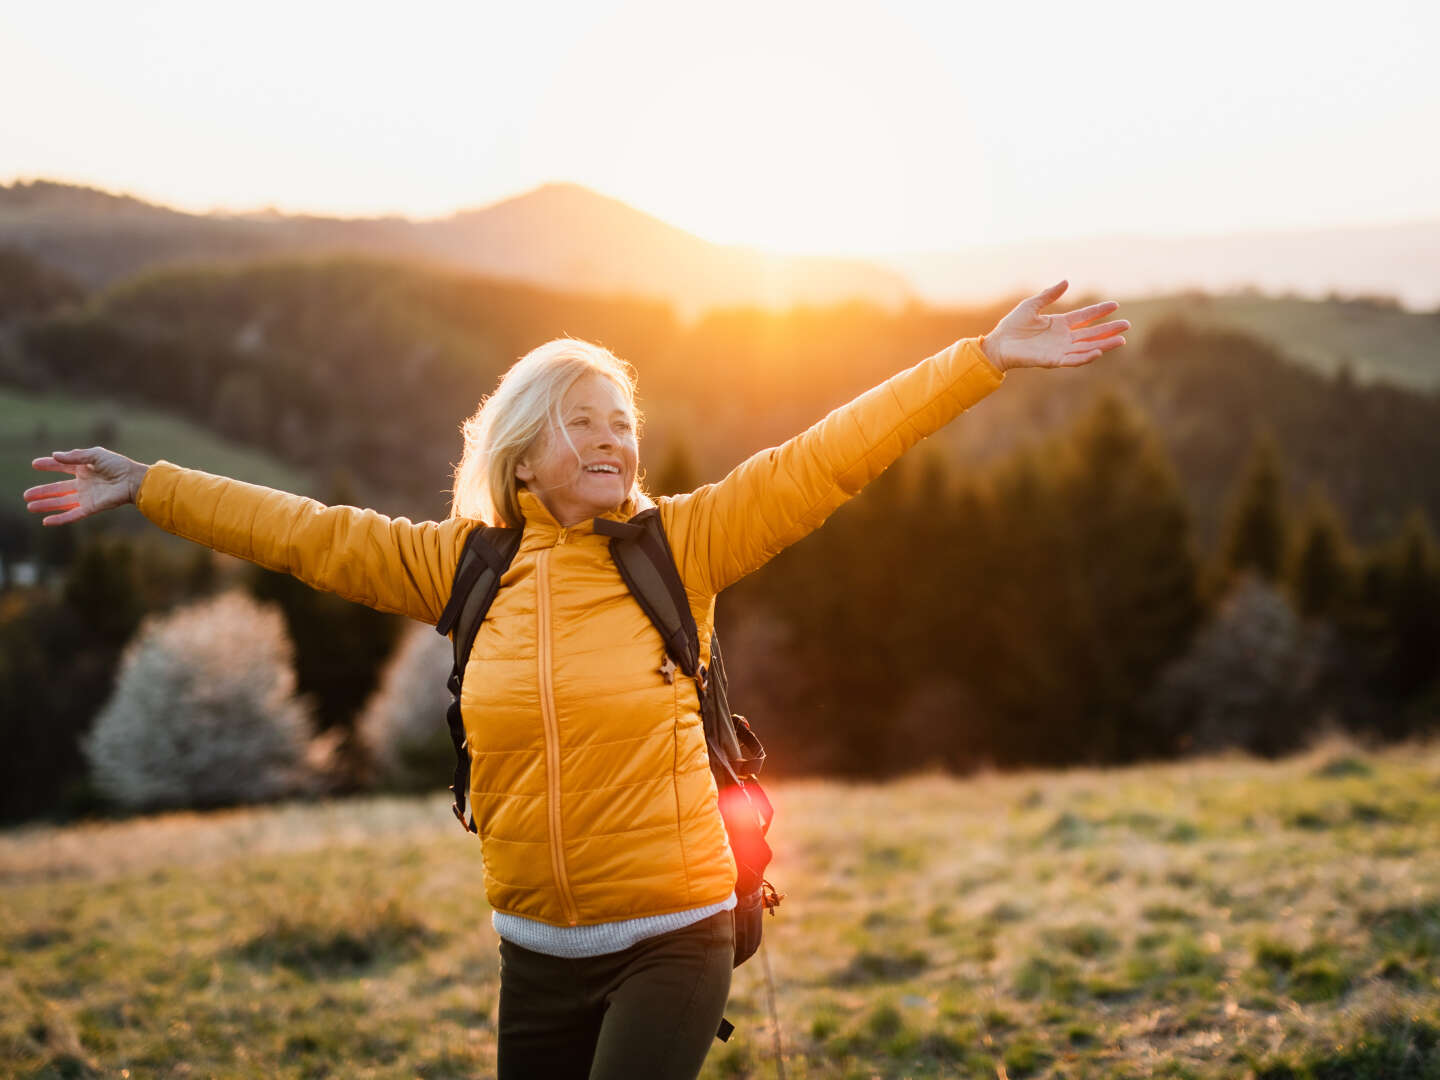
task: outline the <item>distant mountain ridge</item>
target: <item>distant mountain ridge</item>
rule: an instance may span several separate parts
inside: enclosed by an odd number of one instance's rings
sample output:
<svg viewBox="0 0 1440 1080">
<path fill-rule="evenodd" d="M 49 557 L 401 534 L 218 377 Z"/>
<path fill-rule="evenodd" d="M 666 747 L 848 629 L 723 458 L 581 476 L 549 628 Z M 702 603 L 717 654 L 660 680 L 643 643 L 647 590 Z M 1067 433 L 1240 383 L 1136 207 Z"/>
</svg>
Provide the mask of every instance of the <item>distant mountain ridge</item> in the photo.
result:
<svg viewBox="0 0 1440 1080">
<path fill-rule="evenodd" d="M 859 298 L 896 310 L 913 297 L 903 275 L 859 259 L 777 255 L 754 249 L 713 244 L 625 204 L 572 183 L 553 183 L 482 208 L 460 211 L 446 218 L 415 222 L 399 217 L 347 219 L 270 212 L 190 214 L 96 189 L 39 180 L 0 186 L 0 246 L 15 246 L 94 287 L 154 265 L 207 261 L 234 261 L 281 255 L 350 253 L 417 259 L 570 291 L 634 295 L 668 300 L 686 319 L 713 307 L 747 305 L 782 309 L 797 304 L 829 304 Z"/>
<path fill-rule="evenodd" d="M 964 251 L 890 256 L 876 260 L 905 275 L 928 304 L 963 304 L 1034 292 L 1062 276 L 1085 289 L 1118 297 L 1166 294 L 1186 290 L 1226 293 L 1255 291 L 1270 296 L 1290 295 L 1317 300 L 1338 297 L 1392 297 L 1412 311 L 1440 311 L 1440 221 L 1390 225 L 1260 230 L 1217 235 L 1171 236 L 1113 235 L 976 247 Z"/>
<path fill-rule="evenodd" d="M 773 254 L 752 248 L 714 244 L 608 196 L 572 183 L 550 183 L 493 204 L 421 222 L 399 217 L 347 219 L 263 211 L 193 214 L 88 187 L 39 180 L 0 185 L 0 247 L 16 247 L 92 287 L 158 264 L 253 260 L 283 255 L 360 254 L 425 261 L 567 291 L 604 295 L 623 293 L 669 301 L 685 320 L 713 307 L 825 305 L 859 298 L 894 311 L 915 299 L 938 305 L 988 304 L 1027 295 L 1063 275 L 1086 293 L 1135 298 L 1197 289 L 1217 293 L 1258 291 L 1268 295 L 1393 297 L 1412 311 L 1440 310 L 1440 222 L 1243 232 L 1208 236 L 1100 236 L 974 247 L 960 251 L 883 255 L 867 259 Z"/>
</svg>

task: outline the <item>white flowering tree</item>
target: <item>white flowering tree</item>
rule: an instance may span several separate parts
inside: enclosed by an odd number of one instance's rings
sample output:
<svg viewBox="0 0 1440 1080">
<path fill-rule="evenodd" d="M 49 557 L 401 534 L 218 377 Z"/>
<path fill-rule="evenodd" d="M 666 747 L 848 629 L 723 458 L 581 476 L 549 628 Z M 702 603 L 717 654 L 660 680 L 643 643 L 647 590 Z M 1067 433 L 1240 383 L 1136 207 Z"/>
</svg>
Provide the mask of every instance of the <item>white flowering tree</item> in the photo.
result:
<svg viewBox="0 0 1440 1080">
<path fill-rule="evenodd" d="M 244 592 L 235 591 L 145 620 L 125 651 L 112 695 L 83 745 L 97 788 L 117 803 L 132 808 L 211 806 L 271 799 L 304 791 L 312 782 L 304 763 L 310 728 L 309 709 L 295 694 L 293 647 L 278 607 L 261 605 Z"/>
<path fill-rule="evenodd" d="M 452 665 L 452 643 L 429 626 L 416 622 L 403 634 L 357 724 L 359 735 L 375 764 L 382 784 L 402 790 L 444 789 L 453 774 L 455 756 L 445 717 L 452 698 L 446 686 Z"/>
</svg>

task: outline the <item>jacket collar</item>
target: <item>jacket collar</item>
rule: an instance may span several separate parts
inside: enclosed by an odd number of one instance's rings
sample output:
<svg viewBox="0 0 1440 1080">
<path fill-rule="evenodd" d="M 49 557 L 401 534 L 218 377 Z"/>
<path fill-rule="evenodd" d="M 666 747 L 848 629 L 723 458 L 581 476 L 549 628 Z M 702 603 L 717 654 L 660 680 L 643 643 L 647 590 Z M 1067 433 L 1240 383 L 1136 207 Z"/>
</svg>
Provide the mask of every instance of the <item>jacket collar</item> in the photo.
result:
<svg viewBox="0 0 1440 1080">
<path fill-rule="evenodd" d="M 567 542 L 578 537 L 594 535 L 594 519 L 586 519 L 567 527 L 562 527 L 539 498 L 527 489 L 521 488 L 517 493 L 518 502 L 525 521 L 523 538 L 521 544 L 522 549 L 531 549 L 554 546 L 564 537 Z M 634 498 L 628 498 L 621 506 L 600 516 L 615 521 L 627 521 L 643 508 Z"/>
</svg>

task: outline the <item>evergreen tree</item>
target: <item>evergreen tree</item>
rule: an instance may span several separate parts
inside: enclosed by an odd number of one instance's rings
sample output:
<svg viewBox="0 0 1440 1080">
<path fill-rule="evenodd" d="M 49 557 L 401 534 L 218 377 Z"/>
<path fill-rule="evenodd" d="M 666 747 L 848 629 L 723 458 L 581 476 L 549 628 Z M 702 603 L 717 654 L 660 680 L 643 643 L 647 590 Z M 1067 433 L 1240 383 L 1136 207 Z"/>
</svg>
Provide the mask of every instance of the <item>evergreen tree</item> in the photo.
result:
<svg viewBox="0 0 1440 1080">
<path fill-rule="evenodd" d="M 1163 665 L 1183 651 L 1200 623 L 1199 562 L 1192 536 L 1190 516 L 1173 467 L 1158 437 L 1120 397 L 1104 395 L 1078 426 L 1063 462 L 1061 497 L 1068 528 L 1064 549 L 1055 553 L 1066 565 L 1072 638 L 1063 654 L 1070 660 L 1071 691 L 1083 705 L 1083 728 L 1073 734 L 1075 759 L 1122 760 L 1169 750 L 1155 733 L 1140 723 L 1137 704 Z"/>
<path fill-rule="evenodd" d="M 1053 442 L 1024 449 L 991 474 L 989 572 L 976 578 L 969 606 L 990 615 L 982 654 L 989 660 L 986 669 L 969 673 L 988 703 L 995 723 L 981 736 L 987 753 L 1000 764 L 1067 760 L 1083 739 L 1084 720 L 1082 704 L 1075 694 L 1067 653 L 1073 642 L 1074 617 L 1064 552 L 1067 529 L 1055 466 L 1059 442 Z"/>
<path fill-rule="evenodd" d="M 97 535 L 84 546 L 66 574 L 63 592 L 64 603 L 75 612 L 87 628 L 88 643 L 100 649 L 118 652 L 139 625 L 143 607 L 135 574 L 134 552 L 130 543 L 122 540 L 112 541 Z"/>
<path fill-rule="evenodd" d="M 1388 563 L 1390 585 L 1385 607 L 1388 643 L 1387 656 L 1381 672 L 1385 698 L 1402 702 L 1415 697 L 1432 685 L 1440 674 L 1440 555 L 1434 534 L 1422 510 L 1415 509 L 1407 518 L 1401 534 L 1381 557 Z"/>
<path fill-rule="evenodd" d="M 337 725 L 350 731 L 357 714 L 378 683 L 379 674 L 394 645 L 405 620 L 398 616 L 382 613 L 333 595 L 313 589 L 291 576 L 252 566 L 248 572 L 248 590 L 258 600 L 278 604 L 285 616 L 289 634 L 293 640 L 299 693 L 314 696 L 316 718 L 322 731 Z"/>
<path fill-rule="evenodd" d="M 359 712 L 377 685 L 381 670 L 394 649 L 405 620 L 309 587 L 292 576 L 252 566 L 248 570 L 248 589 L 257 599 L 278 604 L 283 612 L 294 647 L 294 661 L 300 694 L 313 695 L 317 720 L 322 731 L 335 727 L 348 734 L 352 729 Z M 350 470 L 338 466 L 330 471 L 328 505 L 358 505 L 365 501 Z"/>
<path fill-rule="evenodd" d="M 183 580 L 187 595 L 196 598 L 206 597 L 214 593 L 218 582 L 218 575 L 214 553 L 210 549 L 196 544 L 186 564 Z"/>
<path fill-rule="evenodd" d="M 1332 502 L 1317 488 L 1311 491 L 1304 516 L 1296 531 L 1296 540 L 1287 561 L 1285 580 L 1297 611 L 1304 619 L 1335 615 L 1351 594 L 1356 574 L 1355 555 L 1338 511 Z"/>
<path fill-rule="evenodd" d="M 1267 581 L 1274 582 L 1280 578 L 1285 548 L 1285 525 L 1283 501 L 1281 455 L 1275 436 L 1265 428 L 1256 438 L 1241 479 L 1231 499 L 1222 541 L 1222 564 L 1227 581 L 1246 569 L 1252 569 Z"/>
</svg>

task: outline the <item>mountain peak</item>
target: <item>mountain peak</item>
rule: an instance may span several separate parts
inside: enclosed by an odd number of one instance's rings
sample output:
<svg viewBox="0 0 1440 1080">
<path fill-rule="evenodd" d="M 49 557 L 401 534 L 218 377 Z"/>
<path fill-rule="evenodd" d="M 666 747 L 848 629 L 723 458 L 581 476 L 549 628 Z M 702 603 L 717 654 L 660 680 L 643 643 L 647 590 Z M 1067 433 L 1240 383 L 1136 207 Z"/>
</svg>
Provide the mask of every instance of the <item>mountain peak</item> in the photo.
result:
<svg viewBox="0 0 1440 1080">
<path fill-rule="evenodd" d="M 568 218 L 593 221 L 598 215 L 609 221 L 626 218 L 633 222 L 645 221 L 671 229 L 675 228 L 623 201 L 572 181 L 548 181 L 531 189 L 484 206 L 457 212 L 449 220 L 460 222 L 480 216 L 506 216 L 516 213 L 527 215 L 532 213 L 561 214 Z"/>
</svg>

